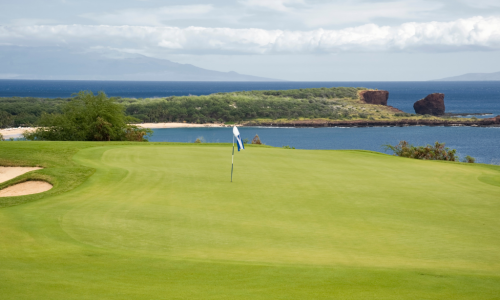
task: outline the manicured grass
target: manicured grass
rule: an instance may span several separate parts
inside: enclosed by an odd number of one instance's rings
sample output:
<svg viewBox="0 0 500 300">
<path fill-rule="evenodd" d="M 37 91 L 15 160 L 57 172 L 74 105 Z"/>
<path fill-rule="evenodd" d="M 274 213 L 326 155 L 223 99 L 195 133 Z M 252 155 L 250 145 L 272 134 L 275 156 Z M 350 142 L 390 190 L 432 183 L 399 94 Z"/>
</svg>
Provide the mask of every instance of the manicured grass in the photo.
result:
<svg viewBox="0 0 500 300">
<path fill-rule="evenodd" d="M 44 171 L 69 168 L 76 179 L 72 190 L 53 194 L 25 203 L 0 209 L 0 299 L 498 299 L 500 290 L 500 167 L 412 160 L 364 151 L 310 151 L 251 146 L 235 155 L 234 183 L 229 183 L 231 146 L 146 143 L 62 143 L 10 142 L 0 147 L 1 164 L 39 164 L 48 167 Z M 66 175 L 54 171 L 50 176 L 64 185 Z"/>
</svg>

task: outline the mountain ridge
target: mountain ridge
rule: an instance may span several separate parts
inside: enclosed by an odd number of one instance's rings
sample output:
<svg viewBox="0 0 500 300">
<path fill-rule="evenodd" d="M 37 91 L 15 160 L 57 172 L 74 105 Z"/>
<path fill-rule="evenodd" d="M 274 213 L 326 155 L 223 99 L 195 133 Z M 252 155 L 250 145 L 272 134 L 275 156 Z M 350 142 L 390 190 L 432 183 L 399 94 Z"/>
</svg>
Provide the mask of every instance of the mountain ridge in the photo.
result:
<svg viewBox="0 0 500 300">
<path fill-rule="evenodd" d="M 468 73 L 456 76 L 448 77 L 440 79 L 430 80 L 433 81 L 500 81 L 500 72 L 495 72 L 493 73 Z"/>
<path fill-rule="evenodd" d="M 61 80 L 95 80 L 118 81 L 284 81 L 282 80 L 242 74 L 233 71 L 225 72 L 209 70 L 189 64 L 182 64 L 163 59 L 153 58 L 138 54 L 124 54 L 111 51 L 101 52 L 67 52 L 56 47 L 34 48 L 11 46 L 1 46 L 0 51 L 0 79 Z"/>
</svg>

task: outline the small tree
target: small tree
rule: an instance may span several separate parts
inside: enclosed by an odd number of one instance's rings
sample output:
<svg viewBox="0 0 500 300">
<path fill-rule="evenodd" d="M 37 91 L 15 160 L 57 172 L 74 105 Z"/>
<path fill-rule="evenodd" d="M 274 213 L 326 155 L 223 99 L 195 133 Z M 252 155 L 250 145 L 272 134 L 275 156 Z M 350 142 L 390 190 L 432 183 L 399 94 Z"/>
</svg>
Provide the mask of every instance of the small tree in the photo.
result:
<svg viewBox="0 0 500 300">
<path fill-rule="evenodd" d="M 463 162 L 468 163 L 475 163 L 475 158 L 468 155 L 464 158 Z"/>
<path fill-rule="evenodd" d="M 63 105 L 62 110 L 63 114 L 43 114 L 39 122 L 40 127 L 33 132 L 24 132 L 23 136 L 29 140 L 75 141 L 147 141 L 148 136 L 152 135 L 152 130 L 138 127 L 127 123 L 133 121 L 137 121 L 134 118 L 125 116 L 123 105 L 119 104 L 112 98 L 108 98 L 104 92 L 100 92 L 96 95 L 89 91 L 81 91 L 69 102 Z"/>
<path fill-rule="evenodd" d="M 252 144 L 255 144 L 262 145 L 262 143 L 258 135 L 256 133 L 256 135 L 252 140 Z"/>
</svg>

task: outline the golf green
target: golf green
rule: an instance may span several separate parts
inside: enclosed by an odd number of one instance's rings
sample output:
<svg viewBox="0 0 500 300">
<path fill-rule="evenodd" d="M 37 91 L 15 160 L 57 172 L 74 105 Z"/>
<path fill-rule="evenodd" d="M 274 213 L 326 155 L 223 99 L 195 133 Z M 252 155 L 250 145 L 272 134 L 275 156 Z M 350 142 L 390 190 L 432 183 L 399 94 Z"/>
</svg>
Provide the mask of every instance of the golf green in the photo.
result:
<svg viewBox="0 0 500 300">
<path fill-rule="evenodd" d="M 500 167 L 458 163 L 414 160 L 365 151 L 338 151 L 294 150 L 254 146 L 235 154 L 234 178 L 230 183 L 231 145 L 143 144 L 14 142 L 0 151 L 4 158 L 25 156 L 23 161 L 35 160 L 43 165 L 45 152 L 52 161 L 60 148 L 75 144 L 73 152 L 64 150 L 70 165 L 55 167 L 58 162 L 46 163 L 48 173 L 52 165 L 63 174 L 54 189 L 63 187 L 66 173 L 95 169 L 95 173 L 74 189 L 51 194 L 23 204 L 0 208 L 0 299 L 500 299 Z"/>
</svg>

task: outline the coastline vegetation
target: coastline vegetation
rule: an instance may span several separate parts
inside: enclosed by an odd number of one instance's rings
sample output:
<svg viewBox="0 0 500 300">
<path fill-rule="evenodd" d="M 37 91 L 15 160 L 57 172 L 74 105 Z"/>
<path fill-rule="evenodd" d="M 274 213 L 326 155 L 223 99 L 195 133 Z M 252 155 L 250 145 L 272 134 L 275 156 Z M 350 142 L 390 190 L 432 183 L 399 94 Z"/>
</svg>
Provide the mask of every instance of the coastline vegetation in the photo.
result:
<svg viewBox="0 0 500 300">
<path fill-rule="evenodd" d="M 60 108 L 61 113 L 50 113 L 42 112 L 41 116 L 38 122 L 39 127 L 34 132 L 26 132 L 22 135 L 28 140 L 69 141 L 147 141 L 148 136 L 152 134 L 152 130 L 137 127 L 133 125 L 129 125 L 130 122 L 137 121 L 132 117 L 124 115 L 124 107 L 116 102 L 115 98 L 108 98 L 102 91 L 95 95 L 91 92 L 82 91 L 75 96 L 71 101 L 63 103 Z"/>
<path fill-rule="evenodd" d="M 419 146 L 415 146 L 410 144 L 406 141 L 400 141 L 396 146 L 388 145 L 384 145 L 386 150 L 389 150 L 393 152 L 395 156 L 418 159 L 427 160 L 459 161 L 459 158 L 456 154 L 456 149 L 452 149 L 445 147 L 445 143 L 439 143 L 437 140 L 434 145 Z M 475 163 L 475 158 L 468 155 L 464 158 L 463 162 L 470 163 Z"/>
<path fill-rule="evenodd" d="M 366 88 L 340 87 L 321 88 L 269 91 L 249 91 L 222 93 L 200 96 L 176 96 L 161 98 L 147 98 L 143 99 L 111 97 L 113 101 L 122 106 L 126 116 L 135 122 L 170 122 L 243 124 L 247 122 L 256 123 L 273 121 L 278 122 L 288 122 L 297 120 L 384 120 L 421 119 L 429 120 L 434 119 L 448 119 L 452 117 L 445 117 L 421 116 L 402 112 L 387 106 L 367 104 L 360 100 L 358 93 Z M 21 97 L 0 98 L 0 128 L 24 126 L 39 126 L 47 121 L 46 115 L 61 114 L 69 103 L 80 97 L 81 91 L 72 98 L 65 99 L 19 98 Z M 458 121 L 467 122 L 467 119 L 452 118 Z"/>
</svg>

